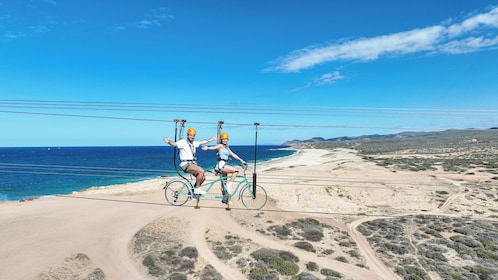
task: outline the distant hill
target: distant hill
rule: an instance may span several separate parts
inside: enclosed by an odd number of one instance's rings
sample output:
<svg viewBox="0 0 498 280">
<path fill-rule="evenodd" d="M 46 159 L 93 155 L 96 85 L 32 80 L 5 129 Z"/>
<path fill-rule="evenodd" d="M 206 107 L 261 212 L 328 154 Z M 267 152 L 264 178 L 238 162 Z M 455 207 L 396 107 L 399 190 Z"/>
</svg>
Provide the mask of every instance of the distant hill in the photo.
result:
<svg viewBox="0 0 498 280">
<path fill-rule="evenodd" d="M 430 132 L 403 132 L 394 134 L 390 134 L 380 135 L 382 134 L 365 135 L 354 137 L 345 136 L 326 139 L 322 137 L 314 137 L 310 139 L 304 140 L 292 140 L 284 142 L 282 145 L 288 146 L 292 146 L 299 145 L 307 143 L 326 142 L 331 142 L 362 141 L 371 140 L 394 139 L 400 139 L 421 137 L 434 136 L 443 136 L 459 134 L 462 135 L 466 135 L 470 137 L 477 133 L 482 132 L 498 129 L 498 127 L 494 127 L 487 129 L 472 129 L 454 130 L 450 130 Z"/>
</svg>

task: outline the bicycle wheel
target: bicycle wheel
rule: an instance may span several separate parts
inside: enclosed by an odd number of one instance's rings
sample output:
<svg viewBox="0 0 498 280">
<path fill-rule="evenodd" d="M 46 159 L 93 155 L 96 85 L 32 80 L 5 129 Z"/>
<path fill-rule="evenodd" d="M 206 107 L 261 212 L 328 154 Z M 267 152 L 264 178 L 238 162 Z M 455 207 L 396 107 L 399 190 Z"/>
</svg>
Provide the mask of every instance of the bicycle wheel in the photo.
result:
<svg viewBox="0 0 498 280">
<path fill-rule="evenodd" d="M 165 197 L 167 201 L 171 204 L 176 206 L 180 206 L 186 203 L 188 200 L 190 196 L 189 185 L 188 183 L 182 180 L 173 180 L 166 183 L 164 188 L 165 192 Z"/>
<path fill-rule="evenodd" d="M 259 185 L 256 185 L 256 191 L 254 196 L 253 188 L 252 184 L 248 184 L 241 192 L 241 199 L 243 204 L 247 209 L 254 210 L 258 210 L 262 208 L 263 208 L 267 201 L 267 194 L 265 189 Z"/>
</svg>

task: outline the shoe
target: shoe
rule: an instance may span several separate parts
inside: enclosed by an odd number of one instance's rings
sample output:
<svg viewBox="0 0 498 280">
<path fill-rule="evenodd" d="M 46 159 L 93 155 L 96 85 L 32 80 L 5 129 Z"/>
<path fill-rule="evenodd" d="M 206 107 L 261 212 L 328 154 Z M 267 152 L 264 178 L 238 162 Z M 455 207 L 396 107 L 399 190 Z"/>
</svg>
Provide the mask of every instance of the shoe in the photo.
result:
<svg viewBox="0 0 498 280">
<path fill-rule="evenodd" d="M 194 194 L 199 194 L 203 195 L 206 194 L 206 191 L 203 190 L 199 188 L 197 188 L 194 190 Z"/>
<path fill-rule="evenodd" d="M 224 198 L 220 201 L 225 204 L 230 205 L 232 204 L 232 201 L 229 201 L 227 204 L 228 198 L 226 197 L 222 197 Z"/>
<path fill-rule="evenodd" d="M 233 193 L 232 192 L 232 183 L 227 183 L 226 185 L 226 189 L 229 194 Z"/>
</svg>

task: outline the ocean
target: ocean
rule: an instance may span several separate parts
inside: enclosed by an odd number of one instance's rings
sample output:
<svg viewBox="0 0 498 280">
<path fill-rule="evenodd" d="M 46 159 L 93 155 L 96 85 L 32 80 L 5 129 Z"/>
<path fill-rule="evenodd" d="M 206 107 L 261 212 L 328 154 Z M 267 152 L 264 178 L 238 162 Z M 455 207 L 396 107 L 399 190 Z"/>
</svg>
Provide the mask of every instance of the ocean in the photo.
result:
<svg viewBox="0 0 498 280">
<path fill-rule="evenodd" d="M 102 187 L 146 180 L 176 174 L 174 159 L 174 148 L 167 146 L 142 146 L 138 147 L 36 147 L 0 148 L 0 201 L 18 200 L 63 194 L 68 194 L 93 187 Z M 269 145 L 258 145 L 256 151 L 256 159 L 257 163 L 288 156 L 296 152 L 283 146 Z M 199 148 L 197 151 L 198 163 L 207 170 L 212 170 L 217 160 L 216 151 L 204 151 Z M 255 146 L 229 146 L 232 150 L 249 164 L 254 164 Z M 230 164 L 234 165 L 240 163 L 236 160 L 231 160 Z M 180 158 L 176 155 L 177 165 Z"/>
</svg>

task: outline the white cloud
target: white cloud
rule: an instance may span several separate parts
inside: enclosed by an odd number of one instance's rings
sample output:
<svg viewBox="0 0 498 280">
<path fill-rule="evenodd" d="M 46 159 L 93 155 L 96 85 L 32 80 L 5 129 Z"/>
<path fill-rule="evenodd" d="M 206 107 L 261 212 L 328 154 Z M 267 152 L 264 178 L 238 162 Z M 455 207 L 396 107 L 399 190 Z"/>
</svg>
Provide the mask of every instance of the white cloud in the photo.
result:
<svg viewBox="0 0 498 280">
<path fill-rule="evenodd" d="M 33 26 L 29 27 L 30 30 L 36 33 L 44 33 L 49 31 L 50 29 L 47 27 L 43 25 L 35 25 L 37 26 Z"/>
<path fill-rule="evenodd" d="M 335 84 L 334 83 L 345 78 L 343 75 L 341 75 L 339 71 L 335 71 L 333 72 L 327 73 L 320 75 L 322 76 L 312 78 L 312 83 L 307 81 L 306 85 L 299 87 L 291 89 L 290 92 L 295 92 L 309 88 L 313 86 L 317 87 L 322 86 Z"/>
<path fill-rule="evenodd" d="M 295 51 L 277 60 L 273 65 L 276 65 L 265 70 L 271 71 L 290 72 L 297 72 L 301 70 L 311 68 L 317 65 L 334 61 L 368 61 L 377 59 L 382 56 L 395 55 L 401 55 L 421 52 L 444 53 L 455 54 L 473 52 L 498 46 L 497 30 L 498 26 L 498 8 L 494 8 L 487 13 L 479 14 L 468 18 L 460 23 L 456 23 L 448 26 L 438 25 L 370 38 L 359 39 L 321 46 L 312 46 Z"/>
<path fill-rule="evenodd" d="M 306 85 L 300 87 L 294 88 L 288 91 L 293 92 L 295 92 L 311 87 L 311 83 L 309 82 L 307 83 L 306 84 Z"/>
<path fill-rule="evenodd" d="M 142 29 L 146 29 L 153 26 L 161 26 L 162 23 L 166 21 L 172 20 L 176 19 L 168 12 L 170 11 L 166 8 L 162 7 L 161 8 L 153 10 L 151 14 L 146 16 L 145 18 L 137 22 L 136 27 Z"/>
<path fill-rule="evenodd" d="M 332 85 L 333 84 L 337 81 L 345 78 L 337 71 L 334 72 L 330 73 L 326 73 L 320 76 L 313 79 L 315 83 L 316 86 L 328 85 Z"/>
</svg>

